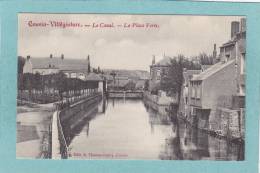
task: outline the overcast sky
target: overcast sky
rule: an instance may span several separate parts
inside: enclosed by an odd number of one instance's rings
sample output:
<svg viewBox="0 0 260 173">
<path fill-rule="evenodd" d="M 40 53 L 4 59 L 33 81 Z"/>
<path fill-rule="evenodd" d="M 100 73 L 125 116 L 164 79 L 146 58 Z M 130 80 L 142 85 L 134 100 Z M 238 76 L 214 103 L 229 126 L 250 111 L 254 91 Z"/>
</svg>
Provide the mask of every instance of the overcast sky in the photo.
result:
<svg viewBox="0 0 260 173">
<path fill-rule="evenodd" d="M 205 52 L 211 54 L 213 50 L 213 44 L 216 43 L 218 48 L 222 44 L 230 39 L 231 21 L 239 21 L 241 17 L 229 16 L 195 16 L 173 15 L 120 15 L 76 14 L 19 14 L 18 19 L 18 55 L 23 56 L 31 55 L 33 57 L 48 57 L 51 53 L 55 56 L 59 56 L 63 53 L 65 58 L 86 58 L 89 53 L 91 60 L 91 65 L 96 67 L 107 68 L 133 69 L 148 70 L 152 60 L 152 55 L 159 56 L 156 61 L 160 59 L 159 57 L 164 54 L 171 56 L 182 54 L 189 56 L 197 55 L 201 52 Z M 78 22 L 82 24 L 103 23 L 114 23 L 114 25 L 128 23 L 130 24 L 135 23 L 150 23 L 157 24 L 160 28 L 133 28 L 129 29 L 123 28 L 90 28 L 69 28 L 37 27 L 28 27 L 28 21 L 38 22 L 49 22 L 50 20 L 68 22 Z"/>
</svg>

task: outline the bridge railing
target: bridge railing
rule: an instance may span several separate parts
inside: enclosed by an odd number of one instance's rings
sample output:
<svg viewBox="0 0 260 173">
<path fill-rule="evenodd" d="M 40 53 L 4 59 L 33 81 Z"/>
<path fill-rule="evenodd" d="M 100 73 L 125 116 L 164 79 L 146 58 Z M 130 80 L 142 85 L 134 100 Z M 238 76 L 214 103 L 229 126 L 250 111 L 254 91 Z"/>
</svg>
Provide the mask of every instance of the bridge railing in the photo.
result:
<svg viewBox="0 0 260 173">
<path fill-rule="evenodd" d="M 66 139 L 64 134 L 63 131 L 62 120 L 63 122 L 62 116 L 65 114 L 66 110 L 71 109 L 78 104 L 82 104 L 81 103 L 89 100 L 101 95 L 100 91 L 96 93 L 88 96 L 83 99 L 76 100 L 79 102 L 75 102 L 73 103 L 64 101 L 56 103 L 55 104 L 56 110 L 53 115 L 52 126 L 52 158 L 57 159 L 64 159 L 68 158 L 69 152 L 68 154 L 69 151 Z"/>
<path fill-rule="evenodd" d="M 60 118 L 59 115 L 60 115 L 60 111 L 58 111 L 57 122 L 58 129 L 59 133 L 60 149 L 61 157 L 63 158 L 67 158 L 68 156 L 68 147 L 63 131 L 61 124 Z"/>
<path fill-rule="evenodd" d="M 65 138 L 62 128 L 59 116 L 60 112 L 61 111 L 55 111 L 53 115 L 52 130 L 52 158 L 55 159 L 66 159 L 68 156 L 68 147 Z"/>
</svg>

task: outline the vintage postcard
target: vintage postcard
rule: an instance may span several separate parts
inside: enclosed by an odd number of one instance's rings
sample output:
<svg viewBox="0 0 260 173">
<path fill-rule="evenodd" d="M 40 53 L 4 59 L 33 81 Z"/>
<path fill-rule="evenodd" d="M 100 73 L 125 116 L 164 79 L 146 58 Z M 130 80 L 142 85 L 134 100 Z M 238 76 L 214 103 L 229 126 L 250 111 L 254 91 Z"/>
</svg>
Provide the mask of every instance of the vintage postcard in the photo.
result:
<svg viewBox="0 0 260 173">
<path fill-rule="evenodd" d="M 88 160 L 97 159 L 138 160 L 202 160 L 241 161 L 245 160 L 246 129 L 245 125 L 246 69 L 246 50 L 247 16 L 173 15 L 98 14 L 74 14 L 18 13 L 18 31 L 17 110 L 16 125 L 17 129 L 16 152 L 16 158 L 23 159 L 84 159 Z"/>
</svg>

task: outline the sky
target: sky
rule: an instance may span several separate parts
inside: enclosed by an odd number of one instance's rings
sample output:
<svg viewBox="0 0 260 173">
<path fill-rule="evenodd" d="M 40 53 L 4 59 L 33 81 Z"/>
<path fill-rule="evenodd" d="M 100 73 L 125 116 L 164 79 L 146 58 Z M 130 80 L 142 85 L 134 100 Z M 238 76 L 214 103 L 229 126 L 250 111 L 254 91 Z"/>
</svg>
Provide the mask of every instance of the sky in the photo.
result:
<svg viewBox="0 0 260 173">
<path fill-rule="evenodd" d="M 83 59 L 90 55 L 91 65 L 95 67 L 100 66 L 100 68 L 137 70 L 149 70 L 149 65 L 151 65 L 153 55 L 156 55 L 156 61 L 160 60 L 163 54 L 170 56 L 174 56 L 182 54 L 188 57 L 197 55 L 202 52 L 212 54 L 214 42 L 217 44 L 217 48 L 230 39 L 231 25 L 231 21 L 239 21 L 241 17 L 237 16 L 205 16 L 171 15 L 126 15 L 84 14 L 43 14 L 21 13 L 18 16 L 18 55 L 26 57 L 28 54 L 32 57 L 49 57 L 50 53 L 59 58 L 63 53 L 65 58 Z M 82 27 L 52 27 L 49 21 L 54 21 L 66 23 L 79 23 Z M 116 27 L 113 28 L 103 27 L 92 28 L 94 22 L 95 25 L 112 24 Z M 157 27 L 139 27 L 133 26 L 133 23 L 142 24 Z M 35 25 L 41 23 L 50 24 L 44 27 Z M 129 28 L 121 27 L 125 25 L 132 26 Z M 90 27 L 85 27 L 85 25 L 90 25 Z M 29 25 L 34 24 L 34 26 Z"/>
</svg>

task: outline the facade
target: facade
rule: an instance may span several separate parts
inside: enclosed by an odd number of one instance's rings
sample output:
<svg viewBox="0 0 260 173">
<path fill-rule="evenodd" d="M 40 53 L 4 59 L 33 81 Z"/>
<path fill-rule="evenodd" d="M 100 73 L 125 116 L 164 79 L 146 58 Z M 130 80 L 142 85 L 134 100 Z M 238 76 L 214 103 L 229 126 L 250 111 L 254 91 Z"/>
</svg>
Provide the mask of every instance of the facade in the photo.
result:
<svg viewBox="0 0 260 173">
<path fill-rule="evenodd" d="M 187 70 L 185 67 L 183 70 L 183 84 L 181 94 L 182 96 L 180 102 L 179 110 L 185 118 L 190 121 L 190 115 L 189 117 L 190 111 L 190 99 L 189 95 L 190 81 L 193 77 L 201 73 L 201 70 Z"/>
<path fill-rule="evenodd" d="M 42 75 L 56 74 L 57 73 L 62 72 L 69 78 L 78 78 L 84 80 L 86 80 L 86 76 L 87 76 L 90 70 L 87 68 L 90 68 L 89 61 L 89 55 L 87 59 L 74 59 L 64 58 L 64 54 L 60 57 L 53 57 L 51 54 L 50 57 L 39 57 L 35 58 L 28 56 L 27 56 L 23 69 L 23 73 L 31 73 L 35 74 L 38 73 Z"/>
<path fill-rule="evenodd" d="M 244 127 L 244 120 L 245 94 L 245 42 L 246 38 L 245 22 L 244 18 L 239 22 L 232 22 L 231 27 L 231 40 L 223 44 L 220 48 L 219 62 L 218 62 L 201 73 L 191 79 L 189 89 L 190 97 L 191 114 L 193 118 L 193 122 L 199 127 L 197 128 L 216 130 L 221 130 L 223 135 L 225 135 L 230 132 L 232 135 L 237 137 L 243 135 Z"/>
<path fill-rule="evenodd" d="M 232 36 L 231 40 L 224 44 L 220 47 L 220 55 L 221 61 L 226 61 L 229 59 L 235 59 L 236 74 L 235 79 L 236 77 L 236 89 L 237 89 L 236 93 L 233 98 L 235 102 L 233 106 L 239 108 L 243 108 L 245 97 L 245 74 L 246 67 L 245 69 L 246 63 L 245 57 L 246 53 L 246 19 L 242 18 L 240 22 L 232 22 L 231 35 Z"/>
<path fill-rule="evenodd" d="M 153 57 L 152 64 L 150 67 L 150 77 L 149 90 L 151 91 L 154 87 L 159 86 L 160 82 L 164 75 L 168 75 L 167 74 L 169 70 L 169 66 L 171 59 L 170 57 L 163 55 L 164 56 L 159 58 L 161 59 L 160 61 L 156 63 L 155 60 L 155 56 Z"/>
</svg>

